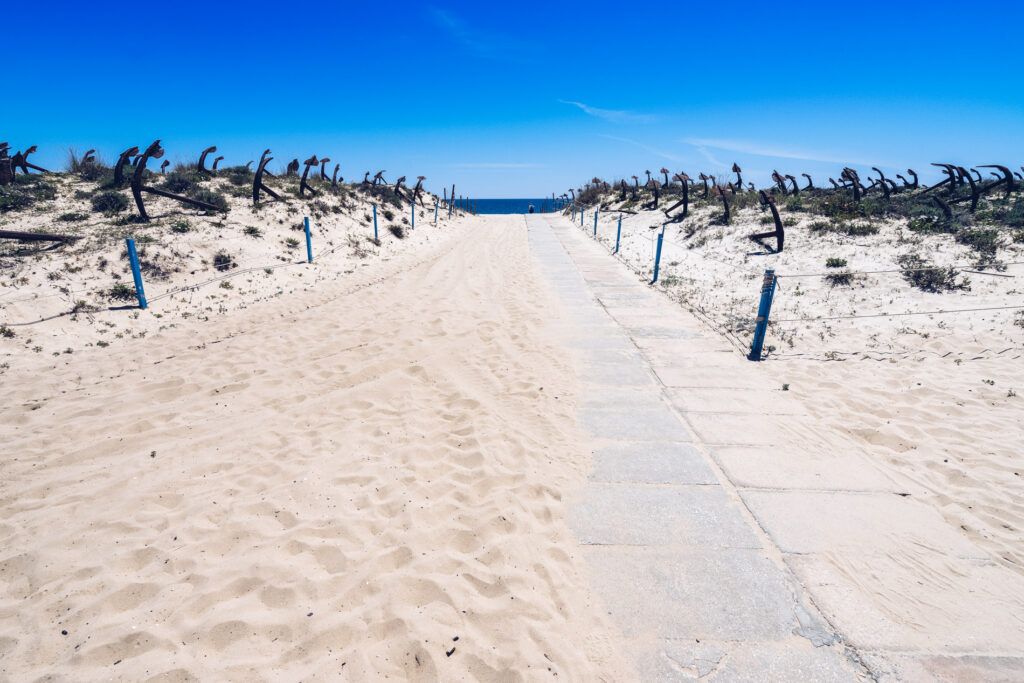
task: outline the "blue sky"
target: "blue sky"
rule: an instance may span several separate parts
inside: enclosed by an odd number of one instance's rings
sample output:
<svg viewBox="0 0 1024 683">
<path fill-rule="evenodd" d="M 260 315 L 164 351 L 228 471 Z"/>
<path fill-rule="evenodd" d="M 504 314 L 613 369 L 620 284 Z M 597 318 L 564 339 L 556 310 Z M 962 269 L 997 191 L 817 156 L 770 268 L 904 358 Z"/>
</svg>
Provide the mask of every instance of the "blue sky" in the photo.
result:
<svg viewBox="0 0 1024 683">
<path fill-rule="evenodd" d="M 544 196 L 599 176 L 608 180 L 660 169 L 723 174 L 738 160 L 746 178 L 767 186 L 770 172 L 811 173 L 821 184 L 849 163 L 866 173 L 873 164 L 891 174 L 911 166 L 923 175 L 933 162 L 1024 164 L 1024 58 L 1020 53 L 1024 3 L 998 0 L 981 5 L 961 2 L 759 3 L 729 2 L 659 3 L 322 3 L 296 1 L 281 3 L 7 3 L 3 107 L 0 136 L 15 148 L 38 144 L 37 164 L 61 166 L 68 147 L 97 149 L 108 161 L 124 148 L 162 138 L 170 160 L 194 159 L 204 147 L 216 143 L 227 164 L 245 163 L 269 146 L 280 162 L 317 154 L 341 163 L 346 180 L 387 168 L 387 177 L 426 175 L 430 190 L 455 183 L 457 193 L 480 197 Z"/>
</svg>

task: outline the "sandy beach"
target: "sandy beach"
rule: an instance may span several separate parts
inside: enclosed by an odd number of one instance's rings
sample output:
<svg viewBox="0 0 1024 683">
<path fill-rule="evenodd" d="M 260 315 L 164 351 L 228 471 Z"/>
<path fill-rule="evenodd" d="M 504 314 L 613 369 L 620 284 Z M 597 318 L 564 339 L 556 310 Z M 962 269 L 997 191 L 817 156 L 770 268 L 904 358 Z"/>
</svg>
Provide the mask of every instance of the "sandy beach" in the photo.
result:
<svg viewBox="0 0 1024 683">
<path fill-rule="evenodd" d="M 356 282 L 331 282 L 222 316 L 215 324 L 189 321 L 122 346 L 76 352 L 73 362 L 11 368 L 3 377 L 8 396 L 2 420 L 7 454 L 2 464 L 2 668 L 9 679 L 112 677 L 119 680 L 304 679 L 516 680 L 554 673 L 592 680 L 622 680 L 613 636 L 582 580 L 575 545 L 564 526 L 564 496 L 586 477 L 589 453 L 575 426 L 576 385 L 568 361 L 544 329 L 559 313 L 534 276 L 520 217 L 504 217 L 454 229 L 417 257 L 378 265 Z"/>
</svg>

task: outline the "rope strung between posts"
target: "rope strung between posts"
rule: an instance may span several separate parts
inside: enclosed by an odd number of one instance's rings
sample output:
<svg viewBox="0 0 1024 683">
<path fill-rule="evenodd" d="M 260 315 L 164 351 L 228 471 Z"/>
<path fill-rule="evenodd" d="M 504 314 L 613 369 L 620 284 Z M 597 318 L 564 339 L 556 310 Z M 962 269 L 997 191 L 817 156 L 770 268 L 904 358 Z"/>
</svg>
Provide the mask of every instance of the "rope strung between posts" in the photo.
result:
<svg viewBox="0 0 1024 683">
<path fill-rule="evenodd" d="M 980 265 L 976 263 L 974 264 L 965 264 L 935 265 L 923 267 L 879 270 L 869 271 L 849 271 L 837 269 L 833 272 L 790 274 L 777 274 L 775 278 L 820 277 L 825 277 L 839 275 L 860 275 L 873 274 L 918 272 L 949 268 L 957 270 L 968 270 L 980 268 Z M 1024 265 L 1024 262 L 1012 262 L 1008 263 L 993 263 L 992 266 L 1013 266 Z M 972 272 L 981 272 L 976 270 L 972 270 Z"/>
<path fill-rule="evenodd" d="M 769 321 L 773 324 L 792 322 L 811 322 L 833 320 L 890 317 L 899 317 L 921 315 L 949 314 L 969 312 L 1003 310 L 1024 310 L 1024 304 L 1018 305 L 994 307 L 981 307 L 977 308 L 923 311 L 899 313 L 888 313 L 842 316 L 836 316 L 809 318 L 800 318 L 776 320 Z"/>
</svg>

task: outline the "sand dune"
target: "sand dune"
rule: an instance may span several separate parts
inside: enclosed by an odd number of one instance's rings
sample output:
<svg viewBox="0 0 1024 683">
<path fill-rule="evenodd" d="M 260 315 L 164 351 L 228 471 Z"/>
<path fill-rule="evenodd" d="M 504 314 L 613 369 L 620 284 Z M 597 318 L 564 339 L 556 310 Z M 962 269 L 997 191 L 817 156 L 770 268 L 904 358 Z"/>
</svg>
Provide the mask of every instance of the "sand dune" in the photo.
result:
<svg viewBox="0 0 1024 683">
<path fill-rule="evenodd" d="M 416 680 L 520 680 L 569 674 L 574 680 L 623 680 L 610 632 L 585 587 L 571 537 L 563 524 L 564 494 L 583 482 L 590 455 L 574 424 L 576 393 L 570 362 L 545 329 L 558 311 L 533 276 L 521 217 L 476 222 L 428 252 L 389 264 L 395 272 L 364 276 L 366 286 L 330 283 L 224 316 L 217 326 L 197 323 L 159 332 L 122 349 L 88 350 L 40 377 L 38 369 L 14 367 L 3 378 L 9 397 L 1 411 L 7 457 L 0 464 L 0 652 L 3 674 L 16 681 L 41 678 L 142 680 L 377 679 L 386 676 Z"/>
</svg>

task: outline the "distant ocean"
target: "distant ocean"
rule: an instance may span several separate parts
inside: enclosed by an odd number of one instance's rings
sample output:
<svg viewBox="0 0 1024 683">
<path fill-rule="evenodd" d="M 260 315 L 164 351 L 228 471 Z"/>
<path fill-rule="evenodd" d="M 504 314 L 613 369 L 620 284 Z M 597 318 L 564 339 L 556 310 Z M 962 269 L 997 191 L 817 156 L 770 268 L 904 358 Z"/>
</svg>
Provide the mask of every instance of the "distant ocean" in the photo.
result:
<svg viewBox="0 0 1024 683">
<path fill-rule="evenodd" d="M 478 214 L 508 214 L 529 213 L 529 204 L 533 204 L 535 213 L 546 212 L 552 212 L 552 201 L 550 197 L 546 199 L 542 198 L 474 199 L 470 199 L 470 204 L 475 204 Z"/>
</svg>

